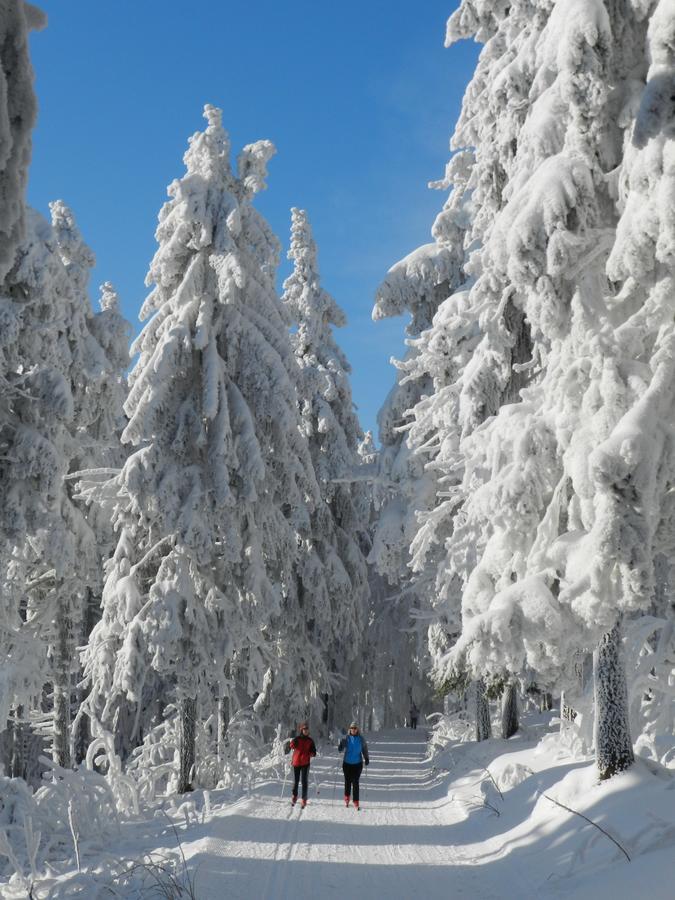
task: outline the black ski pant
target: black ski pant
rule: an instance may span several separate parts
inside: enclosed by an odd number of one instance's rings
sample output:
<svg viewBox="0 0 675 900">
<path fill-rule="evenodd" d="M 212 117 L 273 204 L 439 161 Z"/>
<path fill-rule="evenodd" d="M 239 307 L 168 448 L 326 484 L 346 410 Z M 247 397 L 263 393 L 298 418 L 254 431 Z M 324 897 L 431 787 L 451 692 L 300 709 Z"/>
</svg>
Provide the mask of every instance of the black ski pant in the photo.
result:
<svg viewBox="0 0 675 900">
<path fill-rule="evenodd" d="M 411 717 L 411 727 L 412 729 L 416 729 L 417 727 L 417 717 Z"/>
<path fill-rule="evenodd" d="M 302 766 L 294 766 L 294 776 L 293 797 L 297 799 L 300 778 L 302 778 L 302 799 L 306 801 L 308 794 L 308 782 L 309 764 Z"/>
<path fill-rule="evenodd" d="M 363 763 L 352 764 L 343 762 L 343 771 L 345 783 L 345 788 L 344 792 L 346 797 L 352 796 L 354 801 L 359 801 L 359 780 L 363 767 Z"/>
</svg>

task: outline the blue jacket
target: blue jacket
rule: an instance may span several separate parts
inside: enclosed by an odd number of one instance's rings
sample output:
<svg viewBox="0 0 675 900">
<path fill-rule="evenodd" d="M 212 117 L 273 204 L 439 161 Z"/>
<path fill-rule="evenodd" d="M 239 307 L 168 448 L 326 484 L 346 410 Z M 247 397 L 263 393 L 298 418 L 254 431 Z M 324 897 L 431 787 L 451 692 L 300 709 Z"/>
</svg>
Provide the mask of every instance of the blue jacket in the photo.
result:
<svg viewBox="0 0 675 900">
<path fill-rule="evenodd" d="M 367 744 L 364 738 L 360 734 L 354 735 L 349 734 L 341 740 L 338 747 L 339 751 L 345 750 L 343 762 L 350 764 L 359 764 L 363 760 L 367 765 L 369 762 L 369 757 Z"/>
</svg>

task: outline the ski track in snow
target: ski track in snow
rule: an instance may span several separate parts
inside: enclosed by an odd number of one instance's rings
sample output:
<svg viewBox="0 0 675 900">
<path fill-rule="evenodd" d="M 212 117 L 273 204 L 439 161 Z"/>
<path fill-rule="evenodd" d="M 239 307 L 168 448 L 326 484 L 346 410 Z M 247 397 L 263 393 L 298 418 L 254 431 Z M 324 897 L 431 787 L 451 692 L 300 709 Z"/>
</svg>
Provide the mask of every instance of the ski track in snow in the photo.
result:
<svg viewBox="0 0 675 900">
<path fill-rule="evenodd" d="M 471 852 L 479 849 L 461 833 L 466 817 L 462 804 L 453 804 L 447 797 L 447 780 L 434 773 L 426 754 L 425 733 L 400 731 L 369 736 L 371 764 L 361 777 L 361 812 L 343 806 L 341 758 L 336 752 L 318 757 L 311 766 L 309 804 L 305 810 L 291 809 L 289 782 L 281 799 L 281 783 L 270 783 L 233 811 L 218 813 L 204 826 L 200 838 L 182 843 L 191 870 L 196 872 L 195 886 L 198 897 L 208 900 L 219 897 L 273 900 L 347 896 L 378 898 L 471 898 L 475 900 L 533 897 L 534 886 L 519 882 L 520 875 L 509 868 L 509 894 L 505 893 L 504 872 L 492 872 L 490 866 L 476 865 Z"/>
</svg>

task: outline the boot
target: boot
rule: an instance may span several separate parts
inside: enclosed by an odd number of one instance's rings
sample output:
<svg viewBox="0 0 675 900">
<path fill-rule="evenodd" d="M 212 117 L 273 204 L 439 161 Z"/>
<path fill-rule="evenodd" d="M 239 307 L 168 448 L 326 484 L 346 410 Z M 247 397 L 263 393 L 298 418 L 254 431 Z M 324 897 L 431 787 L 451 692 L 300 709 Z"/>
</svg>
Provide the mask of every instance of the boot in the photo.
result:
<svg viewBox="0 0 675 900">
<path fill-rule="evenodd" d="M 291 798 L 291 806 L 295 806 L 295 805 L 297 801 L 297 795 L 293 794 Z"/>
<path fill-rule="evenodd" d="M 347 794 L 345 794 L 344 797 L 345 806 L 348 807 L 350 802 L 350 796 Z"/>
</svg>

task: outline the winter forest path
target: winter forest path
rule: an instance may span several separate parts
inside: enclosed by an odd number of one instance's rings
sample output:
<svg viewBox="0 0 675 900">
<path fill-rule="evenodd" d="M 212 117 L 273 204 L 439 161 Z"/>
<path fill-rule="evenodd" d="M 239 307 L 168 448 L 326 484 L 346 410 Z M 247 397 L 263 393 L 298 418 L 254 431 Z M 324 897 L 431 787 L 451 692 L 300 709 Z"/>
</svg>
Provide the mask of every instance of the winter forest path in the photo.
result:
<svg viewBox="0 0 675 900">
<path fill-rule="evenodd" d="M 485 848 L 473 827 L 468 834 L 466 807 L 448 797 L 447 773 L 435 773 L 426 754 L 425 731 L 398 731 L 369 735 L 370 765 L 361 778 L 362 811 L 344 807 L 341 760 L 336 751 L 319 755 L 312 765 L 308 808 L 291 810 L 289 783 L 281 799 L 281 783 L 270 783 L 236 806 L 213 817 L 197 839 L 182 844 L 191 871 L 196 872 L 195 885 L 199 900 L 250 898 L 265 900 L 344 897 L 396 900 L 400 898 L 468 898 L 486 900 L 494 898 L 535 896 L 509 867 L 510 893 L 505 894 L 504 873 L 499 866 L 485 865 Z"/>
</svg>

